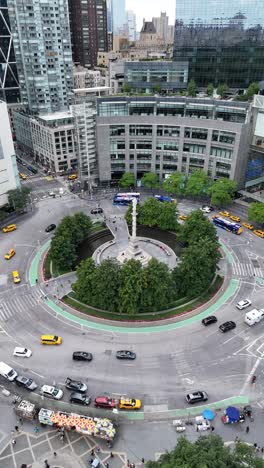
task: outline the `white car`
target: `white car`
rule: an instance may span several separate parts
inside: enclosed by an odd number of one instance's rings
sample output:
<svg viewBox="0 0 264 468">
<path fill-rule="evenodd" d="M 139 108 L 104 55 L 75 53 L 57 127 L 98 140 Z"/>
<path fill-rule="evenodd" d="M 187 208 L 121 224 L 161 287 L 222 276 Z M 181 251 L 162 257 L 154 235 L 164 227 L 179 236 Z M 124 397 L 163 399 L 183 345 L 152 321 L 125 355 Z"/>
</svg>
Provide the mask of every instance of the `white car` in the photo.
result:
<svg viewBox="0 0 264 468">
<path fill-rule="evenodd" d="M 209 206 L 202 206 L 202 208 L 200 208 L 201 211 L 205 213 L 211 213 L 212 210 L 213 212 L 213 207 Z"/>
<path fill-rule="evenodd" d="M 14 349 L 13 356 L 19 357 L 28 358 L 32 356 L 32 351 L 26 348 L 18 347 L 17 347 Z"/>
<path fill-rule="evenodd" d="M 249 305 L 250 307 L 252 303 L 249 299 L 245 299 L 240 301 L 236 304 L 236 306 L 237 308 L 241 310 L 242 310 L 248 307 Z"/>
<path fill-rule="evenodd" d="M 40 390 L 40 394 L 46 397 L 51 398 L 58 400 L 62 398 L 63 396 L 63 392 L 62 390 L 52 386 L 47 385 L 43 385 Z"/>
</svg>

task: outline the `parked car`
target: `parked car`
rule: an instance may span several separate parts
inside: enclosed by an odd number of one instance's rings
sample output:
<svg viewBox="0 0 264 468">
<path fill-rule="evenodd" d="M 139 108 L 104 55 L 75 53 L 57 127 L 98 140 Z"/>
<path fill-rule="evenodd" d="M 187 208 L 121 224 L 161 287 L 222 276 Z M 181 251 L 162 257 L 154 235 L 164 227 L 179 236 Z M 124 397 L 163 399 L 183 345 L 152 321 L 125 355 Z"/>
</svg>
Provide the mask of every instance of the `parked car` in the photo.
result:
<svg viewBox="0 0 264 468">
<path fill-rule="evenodd" d="M 236 323 L 232 321 L 228 321 L 219 326 L 220 331 L 223 333 L 224 333 L 233 329 L 236 328 Z"/>
<path fill-rule="evenodd" d="M 121 350 L 116 352 L 116 358 L 119 359 L 123 359 L 134 360 L 136 357 L 136 353 L 133 352 L 128 350 Z"/>
<path fill-rule="evenodd" d="M 197 391 L 186 395 L 186 400 L 188 404 L 193 404 L 199 402 L 207 401 L 208 399 L 208 394 L 204 391 Z"/>
<path fill-rule="evenodd" d="M 26 388 L 27 390 L 32 391 L 36 390 L 38 386 L 32 379 L 24 376 L 18 375 L 15 381 L 18 386 Z"/>
<path fill-rule="evenodd" d="M 27 358 L 31 357 L 32 353 L 32 351 L 26 348 L 19 347 L 15 347 L 13 354 L 13 356 Z"/>
<path fill-rule="evenodd" d="M 67 377 L 65 381 L 65 384 L 67 389 L 82 393 L 87 391 L 87 385 L 84 383 L 80 381 L 75 380 L 68 377 Z"/>
<path fill-rule="evenodd" d="M 5 254 L 4 258 L 7 260 L 11 259 L 16 253 L 17 252 L 13 249 L 11 249 Z"/>
<path fill-rule="evenodd" d="M 209 325 L 217 322 L 217 318 L 214 316 L 209 316 L 207 317 L 202 320 L 202 324 L 205 326 L 208 326 Z"/>
<path fill-rule="evenodd" d="M 94 358 L 93 357 L 92 353 L 88 352 L 80 351 L 75 351 L 77 352 L 73 352 L 73 360 L 84 361 L 90 361 Z"/>
<path fill-rule="evenodd" d="M 116 408 L 117 404 L 118 404 L 117 400 L 114 399 L 109 397 L 101 396 L 99 396 L 95 398 L 95 407 L 105 408 L 110 409 Z"/>
<path fill-rule="evenodd" d="M 89 405 L 91 402 L 91 397 L 86 395 L 87 394 L 76 392 L 72 392 L 70 396 L 70 402 L 73 403 L 84 405 Z"/>
<path fill-rule="evenodd" d="M 236 306 L 237 308 L 241 310 L 242 310 L 248 307 L 249 305 L 250 307 L 252 303 L 249 299 L 245 299 L 240 301 L 236 304 Z"/>
<path fill-rule="evenodd" d="M 120 409 L 133 410 L 140 409 L 141 407 L 141 400 L 132 398 L 121 398 L 119 402 L 119 407 Z"/>
<path fill-rule="evenodd" d="M 63 392 L 62 390 L 57 388 L 57 387 L 47 385 L 43 385 L 40 390 L 40 394 L 46 397 L 51 398 L 58 400 L 60 400 L 63 396 Z"/>
<path fill-rule="evenodd" d="M 50 232 L 54 230 L 55 228 L 56 230 L 56 225 L 55 224 L 51 224 L 47 226 L 45 230 L 45 232 L 49 233 Z"/>
</svg>

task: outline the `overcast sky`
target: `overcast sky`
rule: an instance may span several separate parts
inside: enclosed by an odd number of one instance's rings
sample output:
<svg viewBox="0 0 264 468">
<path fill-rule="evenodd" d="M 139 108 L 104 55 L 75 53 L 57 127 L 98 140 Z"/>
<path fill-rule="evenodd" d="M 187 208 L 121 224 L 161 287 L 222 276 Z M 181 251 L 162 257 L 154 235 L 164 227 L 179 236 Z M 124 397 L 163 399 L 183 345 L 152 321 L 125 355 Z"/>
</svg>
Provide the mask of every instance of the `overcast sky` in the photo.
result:
<svg viewBox="0 0 264 468">
<path fill-rule="evenodd" d="M 169 24 L 174 24 L 175 16 L 175 7 L 176 3 L 175 0 L 126 0 L 126 10 L 133 10 L 136 15 L 137 19 L 137 30 L 140 31 L 143 23 L 143 17 L 147 21 L 151 21 L 153 17 L 159 17 L 161 11 L 166 12 L 169 17 Z"/>
</svg>

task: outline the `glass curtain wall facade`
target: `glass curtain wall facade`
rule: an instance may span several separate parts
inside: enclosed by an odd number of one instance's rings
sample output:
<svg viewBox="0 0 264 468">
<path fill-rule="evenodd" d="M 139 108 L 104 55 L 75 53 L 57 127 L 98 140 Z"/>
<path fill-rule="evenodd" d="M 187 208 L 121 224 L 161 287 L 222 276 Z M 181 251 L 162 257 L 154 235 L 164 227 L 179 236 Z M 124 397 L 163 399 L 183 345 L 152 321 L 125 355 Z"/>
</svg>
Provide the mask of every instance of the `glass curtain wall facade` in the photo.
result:
<svg viewBox="0 0 264 468">
<path fill-rule="evenodd" d="M 189 61 L 189 79 L 194 79 L 199 87 L 206 87 L 211 81 L 216 87 L 220 83 L 226 83 L 232 88 L 247 88 L 251 82 L 264 80 L 264 10 L 262 0 L 247 1 L 239 0 L 232 2 L 228 0 L 177 0 L 173 58 L 177 61 L 185 59 Z"/>
<path fill-rule="evenodd" d="M 14 52 L 12 35 L 11 31 L 7 4 L 7 0 L 0 0 L 0 98 L 8 103 L 15 103 L 20 101 L 19 84 L 18 76 L 16 66 L 15 54 Z"/>
</svg>

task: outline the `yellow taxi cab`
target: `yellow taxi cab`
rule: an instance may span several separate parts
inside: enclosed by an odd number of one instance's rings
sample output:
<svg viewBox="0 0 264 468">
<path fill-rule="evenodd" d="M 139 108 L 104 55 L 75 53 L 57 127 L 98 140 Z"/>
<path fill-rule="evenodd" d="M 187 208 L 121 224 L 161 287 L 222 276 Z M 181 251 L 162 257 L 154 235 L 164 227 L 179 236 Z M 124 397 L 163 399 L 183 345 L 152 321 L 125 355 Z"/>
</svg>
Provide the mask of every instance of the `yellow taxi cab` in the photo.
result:
<svg viewBox="0 0 264 468">
<path fill-rule="evenodd" d="M 230 215 L 229 218 L 234 221 L 236 222 L 240 222 L 241 221 L 240 217 L 234 215 Z"/>
<path fill-rule="evenodd" d="M 68 176 L 68 180 L 73 180 L 77 179 L 77 174 L 72 174 Z"/>
<path fill-rule="evenodd" d="M 230 213 L 227 211 L 221 211 L 220 210 L 219 215 L 226 217 L 230 217 Z"/>
<path fill-rule="evenodd" d="M 20 280 L 19 272 L 17 271 L 13 271 L 12 273 L 13 281 L 15 284 L 20 283 L 21 279 Z"/>
<path fill-rule="evenodd" d="M 50 345 L 60 345 L 62 342 L 62 338 L 60 336 L 52 335 L 42 335 L 41 338 L 41 344 Z"/>
<path fill-rule="evenodd" d="M 26 174 L 19 172 L 19 176 L 22 180 L 26 180 L 27 178 Z"/>
<path fill-rule="evenodd" d="M 4 233 L 11 232 L 17 229 L 17 228 L 16 224 L 11 224 L 9 225 L 4 227 L 2 230 Z"/>
<path fill-rule="evenodd" d="M 264 231 L 260 230 L 253 230 L 253 233 L 259 237 L 264 238 Z"/>
<path fill-rule="evenodd" d="M 254 228 L 255 227 L 251 224 L 246 222 L 243 222 L 242 225 L 246 228 L 250 230 L 253 230 Z"/>
<path fill-rule="evenodd" d="M 4 258 L 8 260 L 12 258 L 16 253 L 17 252 L 13 249 L 11 249 L 5 254 Z"/>
<path fill-rule="evenodd" d="M 179 215 L 178 219 L 179 217 L 179 219 L 184 221 L 187 220 L 187 216 L 185 215 Z"/>
<path fill-rule="evenodd" d="M 120 409 L 133 410 L 140 409 L 141 407 L 141 400 L 132 398 L 121 398 L 119 402 L 119 407 Z"/>
</svg>

